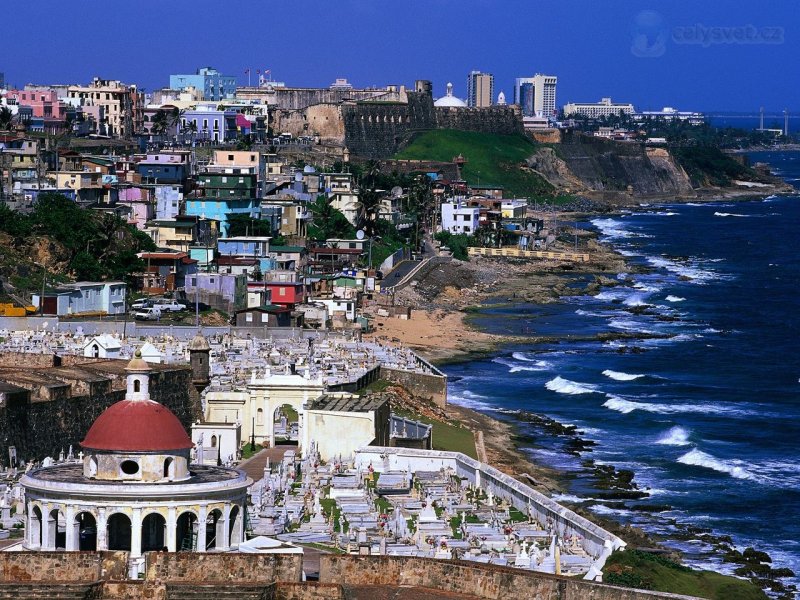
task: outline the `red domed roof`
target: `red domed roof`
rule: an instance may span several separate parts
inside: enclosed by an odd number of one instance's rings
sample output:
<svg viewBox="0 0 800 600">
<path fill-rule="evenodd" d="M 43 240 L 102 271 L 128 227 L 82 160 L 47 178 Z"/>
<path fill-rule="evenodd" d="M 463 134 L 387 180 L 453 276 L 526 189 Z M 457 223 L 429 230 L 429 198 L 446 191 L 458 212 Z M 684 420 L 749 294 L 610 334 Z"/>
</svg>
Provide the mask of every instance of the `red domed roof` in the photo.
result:
<svg viewBox="0 0 800 600">
<path fill-rule="evenodd" d="M 194 445 L 177 417 L 168 409 L 159 403 L 149 400 L 122 400 L 106 409 L 93 424 L 81 444 L 83 448 L 96 450 L 146 452 L 191 449 Z"/>
</svg>

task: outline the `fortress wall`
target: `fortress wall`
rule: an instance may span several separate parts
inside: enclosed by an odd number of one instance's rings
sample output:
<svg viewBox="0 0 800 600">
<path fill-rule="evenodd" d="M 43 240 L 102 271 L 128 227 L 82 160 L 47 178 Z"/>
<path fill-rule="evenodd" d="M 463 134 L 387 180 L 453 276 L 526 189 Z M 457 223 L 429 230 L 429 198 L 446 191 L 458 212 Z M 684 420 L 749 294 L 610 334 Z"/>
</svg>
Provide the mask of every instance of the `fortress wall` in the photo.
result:
<svg viewBox="0 0 800 600">
<path fill-rule="evenodd" d="M 631 589 L 540 573 L 463 561 L 445 561 L 407 557 L 375 557 L 322 554 L 320 558 L 320 582 L 345 585 L 374 585 L 430 588 L 456 595 L 465 595 L 493 600 L 504 600 L 508 598 L 537 598 L 544 600 L 621 600 L 689 599 L 692 597 L 679 595 Z"/>
<path fill-rule="evenodd" d="M 66 453 L 71 444 L 76 455 L 80 449 L 79 445 L 92 424 L 106 408 L 125 397 L 125 367 L 128 361 L 86 359 L 73 367 L 43 367 L 43 355 L 16 353 L 5 353 L 19 355 L 13 358 L 3 357 L 4 364 L 14 363 L 16 368 L 0 369 L 0 384 L 14 388 L 0 393 L 0 462 L 8 464 L 8 446 L 16 446 L 18 461 L 40 460 L 47 456 L 57 457 L 62 450 Z M 187 366 L 153 365 L 150 388 L 152 399 L 163 404 L 175 414 L 187 430 L 200 415 L 199 399 L 191 383 L 191 369 Z M 29 358 L 33 367 L 23 368 Z M 54 356 L 46 356 L 52 363 Z"/>
</svg>

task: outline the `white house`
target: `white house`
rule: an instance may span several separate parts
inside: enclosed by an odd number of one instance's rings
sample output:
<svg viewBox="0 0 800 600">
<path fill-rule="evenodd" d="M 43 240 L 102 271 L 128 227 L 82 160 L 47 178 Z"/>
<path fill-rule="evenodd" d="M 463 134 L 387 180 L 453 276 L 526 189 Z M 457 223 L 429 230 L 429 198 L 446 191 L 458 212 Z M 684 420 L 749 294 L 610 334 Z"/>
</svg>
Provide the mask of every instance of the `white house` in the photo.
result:
<svg viewBox="0 0 800 600">
<path fill-rule="evenodd" d="M 318 304 L 322 304 L 326 307 L 328 314 L 332 317 L 336 316 L 337 313 L 343 314 L 347 321 L 354 321 L 356 317 L 356 299 L 338 298 L 315 298 L 309 301 Z"/>
<path fill-rule="evenodd" d="M 84 357 L 105 358 L 115 359 L 120 358 L 121 344 L 116 338 L 108 334 L 103 334 L 91 338 L 84 344 L 83 353 Z"/>
<path fill-rule="evenodd" d="M 87 313 L 125 314 L 126 283 L 122 282 L 112 281 L 110 282 L 79 282 L 68 284 L 63 284 L 54 290 L 44 292 L 43 313 L 57 316 Z M 32 298 L 32 305 L 40 307 L 40 294 L 34 294 Z"/>
<path fill-rule="evenodd" d="M 468 207 L 458 200 L 441 204 L 442 230 L 447 231 L 453 234 L 466 234 L 470 235 L 474 233 L 478 227 L 480 212 L 480 208 L 476 207 Z"/>
</svg>

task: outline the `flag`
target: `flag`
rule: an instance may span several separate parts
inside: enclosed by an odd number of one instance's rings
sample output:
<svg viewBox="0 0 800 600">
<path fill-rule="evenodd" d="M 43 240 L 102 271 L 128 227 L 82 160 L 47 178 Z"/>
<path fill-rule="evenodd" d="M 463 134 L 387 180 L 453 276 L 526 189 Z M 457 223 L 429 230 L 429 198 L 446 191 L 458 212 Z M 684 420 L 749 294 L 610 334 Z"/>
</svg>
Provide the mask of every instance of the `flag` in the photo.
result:
<svg viewBox="0 0 800 600">
<path fill-rule="evenodd" d="M 250 70 L 249 68 L 245 70 L 245 74 L 249 75 L 250 74 Z"/>
<path fill-rule="evenodd" d="M 262 72 L 258 69 L 256 70 L 257 74 L 259 74 Z"/>
<path fill-rule="evenodd" d="M 271 72 L 271 70 L 266 70 L 265 69 L 264 74 L 270 74 Z"/>
</svg>

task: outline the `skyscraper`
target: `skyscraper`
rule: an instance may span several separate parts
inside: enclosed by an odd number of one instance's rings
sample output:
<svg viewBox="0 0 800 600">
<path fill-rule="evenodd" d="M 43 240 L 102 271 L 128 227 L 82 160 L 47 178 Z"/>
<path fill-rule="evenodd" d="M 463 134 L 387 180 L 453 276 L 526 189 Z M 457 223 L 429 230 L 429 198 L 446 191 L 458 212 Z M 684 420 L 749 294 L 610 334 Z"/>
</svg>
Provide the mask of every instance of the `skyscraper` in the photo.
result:
<svg viewBox="0 0 800 600">
<path fill-rule="evenodd" d="M 515 79 L 514 94 L 514 103 L 520 106 L 524 116 L 542 116 L 550 118 L 556 116 L 556 96 L 557 76 L 537 74 L 532 77 Z"/>
<path fill-rule="evenodd" d="M 487 107 L 492 105 L 492 101 L 494 89 L 494 75 L 477 71 L 471 71 L 468 76 L 467 89 L 467 102 L 469 107 Z"/>
</svg>

